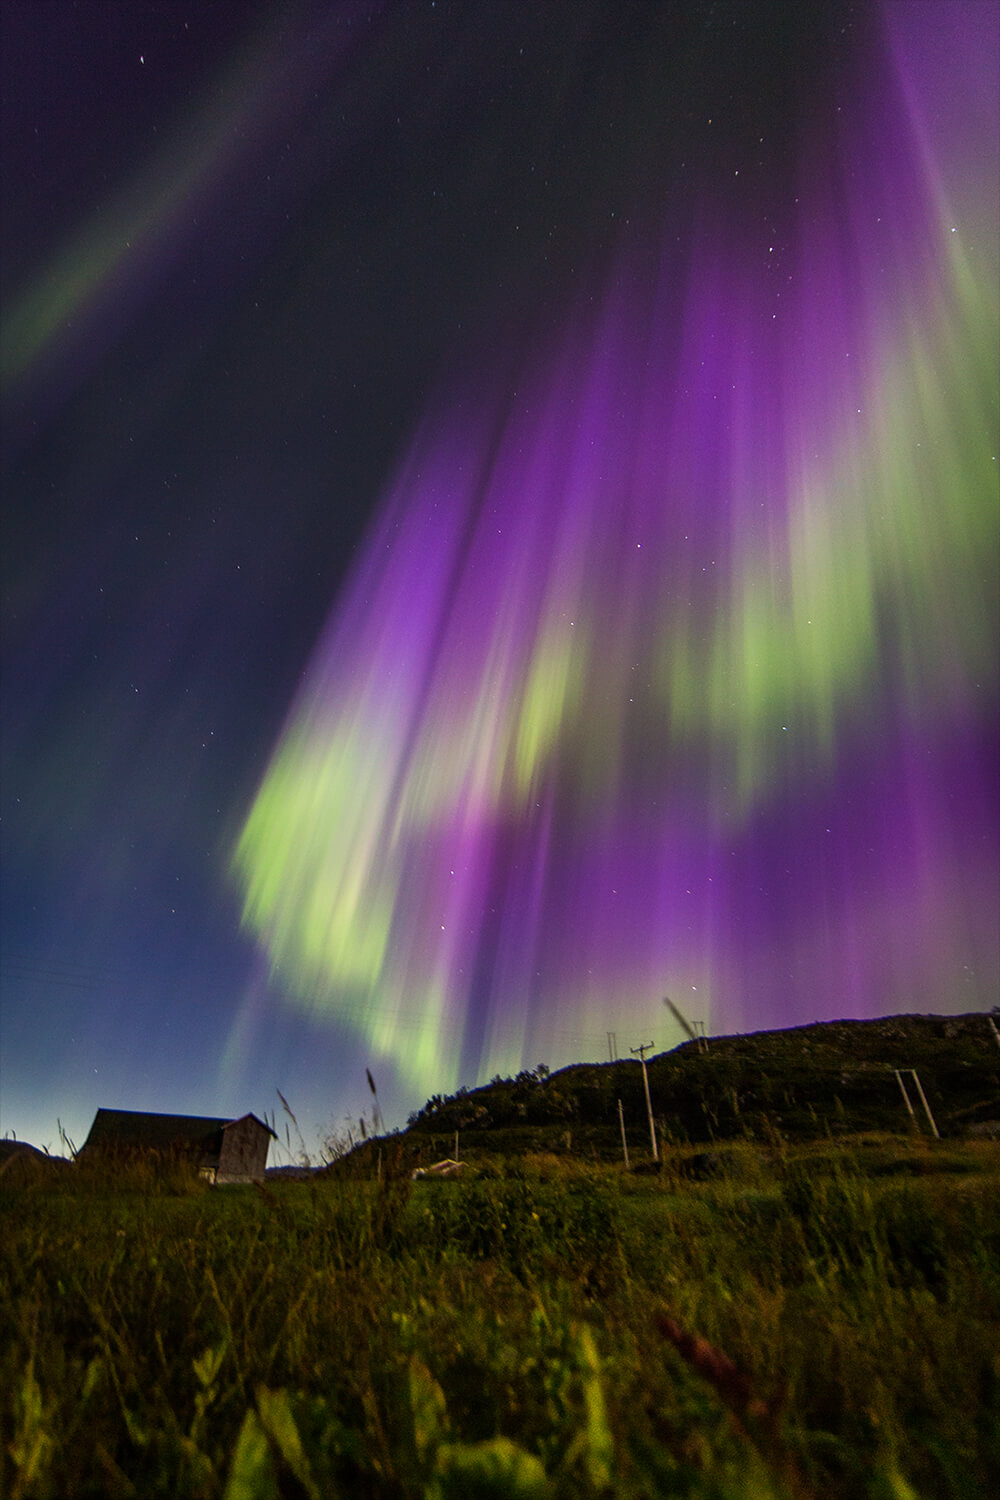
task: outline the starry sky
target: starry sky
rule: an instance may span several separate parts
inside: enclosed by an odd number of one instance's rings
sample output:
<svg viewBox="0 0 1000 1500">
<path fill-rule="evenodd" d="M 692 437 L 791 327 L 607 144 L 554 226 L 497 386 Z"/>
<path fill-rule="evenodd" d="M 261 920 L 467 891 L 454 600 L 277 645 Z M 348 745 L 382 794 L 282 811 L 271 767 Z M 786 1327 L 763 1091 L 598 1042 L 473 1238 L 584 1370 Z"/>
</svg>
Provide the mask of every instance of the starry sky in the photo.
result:
<svg viewBox="0 0 1000 1500">
<path fill-rule="evenodd" d="M 0 1130 L 59 1150 L 56 1120 L 79 1145 L 98 1106 L 214 1114 L 294 1108 L 307 1141 L 369 1105 L 368 1066 L 390 1125 L 433 1094 L 545 1061 L 551 1067 L 683 1038 L 662 997 L 715 1033 L 908 1011 L 987 1010 L 1000 991 L 997 761 L 1000 7 L 988 0 L 873 5 L 621 0 L 350 0 L 232 6 L 12 0 L 3 15 L 3 584 Z"/>
</svg>

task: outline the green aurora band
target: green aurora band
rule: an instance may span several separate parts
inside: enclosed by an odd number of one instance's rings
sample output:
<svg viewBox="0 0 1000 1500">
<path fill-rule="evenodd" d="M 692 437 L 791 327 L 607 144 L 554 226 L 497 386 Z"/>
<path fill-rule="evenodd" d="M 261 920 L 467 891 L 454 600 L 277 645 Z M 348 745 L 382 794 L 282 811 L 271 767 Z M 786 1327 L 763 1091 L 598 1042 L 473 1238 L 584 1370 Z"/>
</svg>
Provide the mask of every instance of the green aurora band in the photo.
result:
<svg viewBox="0 0 1000 1500">
<path fill-rule="evenodd" d="M 315 658 L 235 849 L 246 926 L 266 951 L 275 984 L 296 1001 L 349 1027 L 418 1089 L 599 1053 L 609 1028 L 641 1040 L 667 991 L 714 1030 L 925 1008 L 959 1010 L 990 1004 L 998 983 L 996 749 L 998 270 L 994 141 L 971 170 L 952 137 L 929 126 L 936 89 L 920 8 L 889 7 L 884 51 L 849 123 L 823 121 L 802 158 L 795 234 L 784 247 L 780 284 L 768 244 L 748 249 L 737 229 L 695 229 L 683 281 L 666 247 L 651 273 L 634 229 L 568 317 L 558 342 L 520 352 L 515 378 L 482 375 L 478 392 L 442 397 L 417 434 Z M 966 74 L 985 119 L 996 117 L 996 88 L 984 64 Z M 951 49 L 975 52 L 978 20 L 960 5 Z"/>
</svg>

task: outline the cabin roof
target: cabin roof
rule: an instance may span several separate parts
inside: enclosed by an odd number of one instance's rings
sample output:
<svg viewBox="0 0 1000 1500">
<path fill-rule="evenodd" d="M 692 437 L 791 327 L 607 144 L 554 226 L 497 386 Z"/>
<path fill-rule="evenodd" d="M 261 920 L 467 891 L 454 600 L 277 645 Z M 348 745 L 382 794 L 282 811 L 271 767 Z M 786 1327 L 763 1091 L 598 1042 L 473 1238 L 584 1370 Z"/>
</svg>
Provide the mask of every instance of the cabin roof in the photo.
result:
<svg viewBox="0 0 1000 1500">
<path fill-rule="evenodd" d="M 249 1118 L 272 1137 L 276 1133 L 253 1113 L 236 1118 L 204 1117 L 99 1108 L 85 1143 L 89 1147 L 127 1147 L 164 1150 L 181 1146 L 200 1147 L 207 1152 L 221 1150 L 223 1132 L 229 1127 Z"/>
</svg>

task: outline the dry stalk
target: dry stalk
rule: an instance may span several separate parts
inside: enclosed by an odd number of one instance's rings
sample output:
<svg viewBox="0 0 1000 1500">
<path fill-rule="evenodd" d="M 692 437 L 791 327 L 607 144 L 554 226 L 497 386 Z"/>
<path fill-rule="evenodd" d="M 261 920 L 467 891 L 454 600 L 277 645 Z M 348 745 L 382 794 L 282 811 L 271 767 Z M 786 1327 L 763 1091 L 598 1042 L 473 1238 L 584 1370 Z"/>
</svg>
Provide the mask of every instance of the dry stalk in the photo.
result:
<svg viewBox="0 0 1000 1500">
<path fill-rule="evenodd" d="M 795 1458 L 789 1450 L 779 1430 L 782 1402 L 780 1396 L 769 1403 L 755 1393 L 752 1378 L 748 1372 L 739 1368 L 729 1357 L 701 1336 L 688 1331 L 667 1313 L 659 1313 L 654 1320 L 658 1332 L 674 1346 L 685 1362 L 710 1384 L 730 1413 L 738 1429 L 777 1470 L 790 1495 L 796 1500 L 808 1500 L 811 1494 Z"/>
</svg>

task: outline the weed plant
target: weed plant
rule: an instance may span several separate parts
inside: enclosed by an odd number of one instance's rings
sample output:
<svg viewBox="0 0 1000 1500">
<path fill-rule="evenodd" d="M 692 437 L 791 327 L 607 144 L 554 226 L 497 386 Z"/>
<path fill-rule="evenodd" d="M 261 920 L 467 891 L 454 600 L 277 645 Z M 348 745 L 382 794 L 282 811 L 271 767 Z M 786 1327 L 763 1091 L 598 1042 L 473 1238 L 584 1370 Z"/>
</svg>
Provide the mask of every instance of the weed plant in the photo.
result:
<svg viewBox="0 0 1000 1500">
<path fill-rule="evenodd" d="M 322 1179 L 213 1190 L 178 1168 L 165 1176 L 138 1166 L 114 1176 L 87 1168 L 0 1182 L 2 1494 L 16 1500 L 102 1496 L 269 1500 L 279 1497 L 462 1497 L 682 1497 L 694 1500 L 958 1497 L 1000 1494 L 1000 1147 L 987 1143 L 925 1145 L 882 1139 L 787 1149 L 739 1146 L 710 1154 L 671 1149 L 658 1174 L 645 1176 L 542 1158 L 514 1170 L 484 1162 L 470 1180 L 411 1182 L 386 1153 L 381 1181 Z"/>
</svg>

